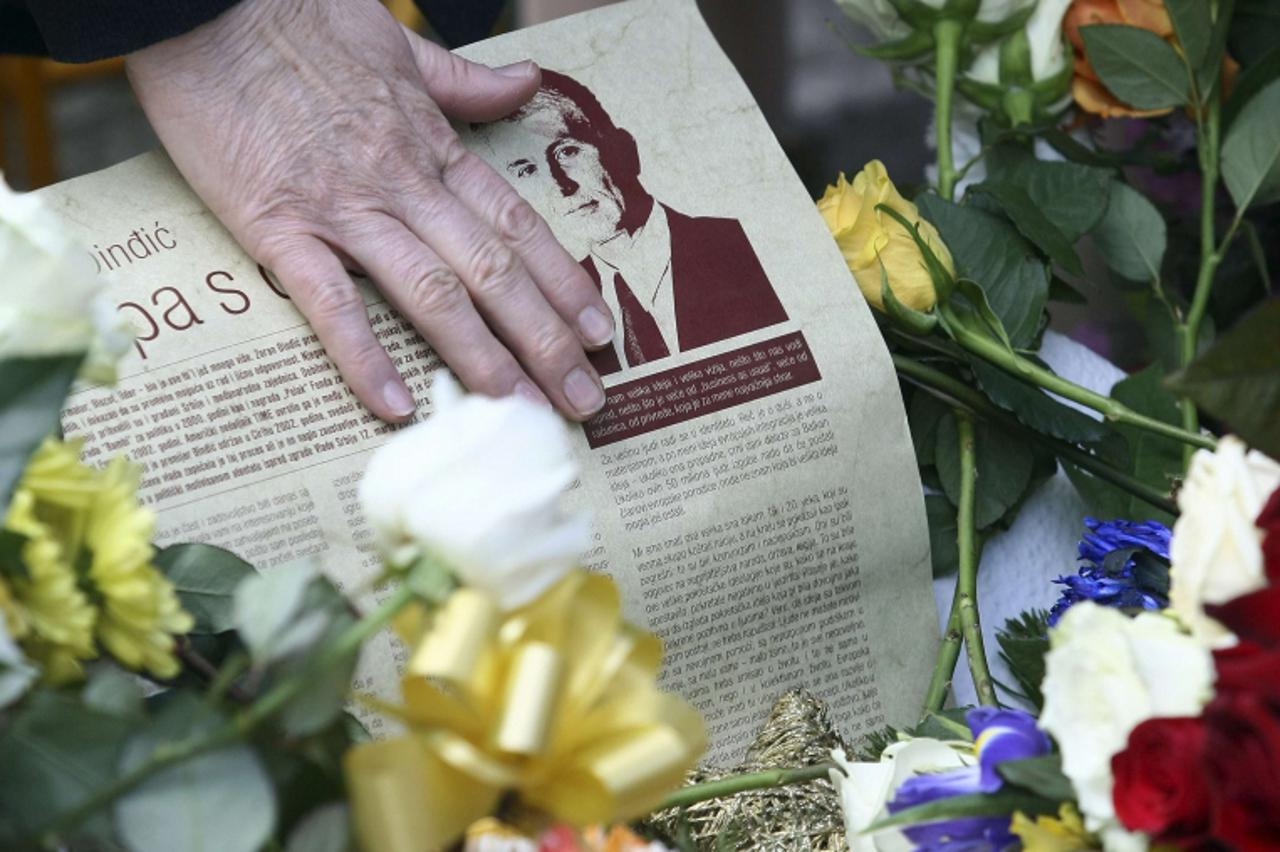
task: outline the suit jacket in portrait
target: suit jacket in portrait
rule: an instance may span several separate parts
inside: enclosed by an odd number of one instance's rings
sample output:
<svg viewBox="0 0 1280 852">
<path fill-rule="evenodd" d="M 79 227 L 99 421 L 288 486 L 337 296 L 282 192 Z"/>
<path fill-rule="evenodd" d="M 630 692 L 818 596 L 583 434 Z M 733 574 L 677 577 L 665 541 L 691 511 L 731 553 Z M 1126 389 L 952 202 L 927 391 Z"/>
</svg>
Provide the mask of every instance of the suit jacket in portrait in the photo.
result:
<svg viewBox="0 0 1280 852">
<path fill-rule="evenodd" d="M 663 205 L 668 220 L 671 248 L 671 278 L 679 348 L 682 352 L 786 321 L 788 317 L 739 222 L 735 219 L 687 216 Z M 590 354 L 592 364 L 602 376 L 622 369 L 615 347 L 610 347 Z M 581 264 L 601 288 L 600 273 L 589 255 Z"/>
</svg>

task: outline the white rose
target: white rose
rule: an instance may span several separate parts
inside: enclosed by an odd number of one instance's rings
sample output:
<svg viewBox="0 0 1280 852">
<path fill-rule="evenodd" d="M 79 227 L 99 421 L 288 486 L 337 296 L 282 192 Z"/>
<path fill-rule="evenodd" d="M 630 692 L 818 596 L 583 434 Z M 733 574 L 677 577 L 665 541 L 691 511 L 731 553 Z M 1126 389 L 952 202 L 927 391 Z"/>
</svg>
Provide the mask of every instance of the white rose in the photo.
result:
<svg viewBox="0 0 1280 852">
<path fill-rule="evenodd" d="M 1204 604 L 1219 604 L 1262 587 L 1266 582 L 1261 548 L 1262 532 L 1254 524 L 1271 494 L 1280 486 L 1280 465 L 1258 452 L 1248 451 L 1240 440 L 1229 435 L 1220 441 L 1216 453 L 1201 449 L 1195 453 L 1178 498 L 1181 513 L 1174 526 L 1170 548 L 1170 606 L 1197 638 L 1217 646 L 1233 640 L 1226 628 L 1203 613 Z"/>
<path fill-rule="evenodd" d="M 108 380 L 112 377 L 114 364 L 133 339 L 126 324 L 106 295 L 103 281 L 97 274 L 91 256 L 68 236 L 58 219 L 32 194 L 14 194 L 0 178 L 0 359 L 20 357 L 45 357 L 89 351 L 85 373 L 97 381 Z"/>
<path fill-rule="evenodd" d="M 889 828 L 871 835 L 862 833 L 866 828 L 887 815 L 886 804 L 903 781 L 919 773 L 940 772 L 974 764 L 976 759 L 939 740 L 928 738 L 918 738 L 895 743 L 886 748 L 878 762 L 850 762 L 843 751 L 838 749 L 832 752 L 833 760 L 844 769 L 844 773 L 832 769 L 829 777 L 840 798 L 846 829 L 846 836 L 850 852 L 907 852 L 915 847 L 900 830 Z"/>
<path fill-rule="evenodd" d="M 1047 80 L 1061 73 L 1072 57 L 1068 54 L 1062 31 L 1062 22 L 1067 9 L 1074 0 L 1040 0 L 1023 29 L 1029 54 L 1031 76 L 1034 81 Z M 994 85 L 1001 84 L 1000 63 L 1001 43 L 997 42 L 982 49 L 966 71 L 966 76 L 978 82 Z M 1023 37 L 1017 33 L 1012 37 Z"/>
<path fill-rule="evenodd" d="M 1125 748 L 1130 733 L 1140 722 L 1153 717 L 1197 715 L 1211 695 L 1212 663 L 1208 650 L 1181 631 L 1173 619 L 1149 611 L 1131 619 L 1116 609 L 1085 601 L 1071 607 L 1051 632 L 1043 689 L 1045 704 L 1039 725 L 1056 739 L 1061 752 L 1063 773 L 1071 780 L 1090 831 L 1105 831 L 1114 838 L 1107 848 L 1119 848 L 1126 839 L 1116 824 L 1112 800 L 1111 757 Z"/>
<path fill-rule="evenodd" d="M 447 562 L 462 582 L 489 594 L 506 610 L 527 603 L 577 565 L 590 537 L 586 516 L 567 514 L 560 505 L 566 488 L 576 479 L 577 471 L 566 426 L 555 412 L 518 397 L 497 399 L 465 394 L 445 371 L 440 371 L 433 386 L 434 411 L 426 421 L 397 434 L 373 454 L 360 486 L 360 499 L 380 550 L 394 565 L 407 565 L 427 551 Z"/>
<path fill-rule="evenodd" d="M 837 0 L 840 7 L 848 16 L 868 29 L 880 40 L 888 41 L 903 38 L 912 31 L 911 26 L 900 17 L 889 0 Z M 1000 24 L 1031 6 L 1037 0 L 983 0 L 974 17 L 978 21 L 989 24 Z M 947 0 L 919 0 L 923 5 L 940 10 L 946 5 Z"/>
</svg>

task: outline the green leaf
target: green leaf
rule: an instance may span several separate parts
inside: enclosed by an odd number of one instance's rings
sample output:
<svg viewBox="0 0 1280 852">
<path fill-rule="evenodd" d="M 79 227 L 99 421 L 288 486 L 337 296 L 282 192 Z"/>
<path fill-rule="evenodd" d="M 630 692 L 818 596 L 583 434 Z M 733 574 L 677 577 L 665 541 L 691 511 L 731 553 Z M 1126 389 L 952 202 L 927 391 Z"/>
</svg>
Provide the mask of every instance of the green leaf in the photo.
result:
<svg viewBox="0 0 1280 852">
<path fill-rule="evenodd" d="M 1165 0 L 1165 5 L 1189 65 L 1193 69 L 1199 69 L 1204 62 L 1209 49 L 1213 26 L 1213 22 L 1210 15 L 1210 4 L 1204 0 Z"/>
<path fill-rule="evenodd" d="M 933 38 L 926 32 L 913 30 L 909 35 L 897 40 L 871 45 L 850 45 L 854 50 L 863 55 L 886 61 L 904 61 L 918 58 L 929 52 L 933 47 Z"/>
<path fill-rule="evenodd" d="M 877 821 L 863 831 L 866 835 L 886 828 L 972 816 L 987 816 L 1010 815 L 1019 811 L 1029 816 L 1035 816 L 1056 813 L 1060 803 L 1031 794 L 1011 789 L 1003 789 L 995 793 L 987 794 L 970 794 L 945 797 L 899 811 L 891 816 Z"/>
<path fill-rule="evenodd" d="M 309 679 L 306 687 L 284 707 L 280 719 L 281 726 L 290 737 L 297 738 L 317 733 L 328 726 L 339 717 L 350 694 L 352 677 L 357 663 L 358 651 L 356 647 L 344 659 L 334 660 L 331 665 Z M 308 614 L 305 618 L 321 618 L 325 626 L 322 633 L 306 643 L 306 647 L 326 647 L 356 621 L 348 609 L 346 599 L 324 578 L 316 578 L 307 589 L 300 610 Z M 310 655 L 301 655 L 278 664 L 272 671 L 273 677 L 288 677 L 303 670 L 310 662 Z"/>
<path fill-rule="evenodd" d="M 20 833 L 38 832 L 60 815 L 73 809 L 115 778 L 117 761 L 122 744 L 136 726 L 136 722 L 86 707 L 69 694 L 38 690 L 31 695 L 0 737 L 0 765 L 3 769 L 3 781 L 0 785 L 0 811 L 10 815 Z M 92 817 L 87 830 L 109 836 L 110 828 L 104 814 Z"/>
<path fill-rule="evenodd" d="M 1029 610 L 1022 613 L 1019 617 L 1006 620 L 1004 626 L 995 632 L 1000 656 L 1016 680 L 1024 698 L 1038 711 L 1043 707 L 1043 697 L 1041 689 L 1045 673 L 1045 656 L 1049 650 L 1048 633 L 1048 613 L 1044 610 Z"/>
<path fill-rule="evenodd" d="M 995 339 L 1007 350 L 1012 351 L 1013 345 L 1000 317 L 992 308 L 983 289 L 973 279 L 961 278 L 956 283 L 956 291 L 961 298 L 955 298 L 941 308 L 939 314 L 945 325 L 954 325 L 958 323 L 979 334 Z"/>
<path fill-rule="evenodd" d="M 975 358 L 970 360 L 970 366 L 982 390 L 1000 407 L 1014 414 L 1017 419 L 1038 432 L 1073 443 L 1090 443 L 1101 440 L 1109 433 L 1106 425 L 1071 407 L 1060 402 L 1040 389 L 1024 383 L 987 362 Z"/>
<path fill-rule="evenodd" d="M 969 707 L 954 707 L 938 711 L 930 711 L 920 723 L 909 731 L 910 735 L 917 738 L 931 738 L 948 741 L 973 742 L 973 736 L 966 719 Z"/>
<path fill-rule="evenodd" d="M 1116 273 L 1130 280 L 1145 282 L 1159 281 L 1167 241 L 1166 224 L 1162 215 L 1146 197 L 1125 183 L 1113 181 L 1110 190 L 1110 201 L 1106 213 L 1092 234 L 1095 246 L 1108 266 Z"/>
<path fill-rule="evenodd" d="M 958 558 L 956 509 L 945 496 L 938 494 L 926 494 L 925 505 L 930 539 L 933 577 L 937 578 L 952 575 L 958 570 Z"/>
<path fill-rule="evenodd" d="M 117 717 L 142 717 L 144 696 L 140 679 L 111 663 L 94 666 L 82 694 L 82 699 L 88 708 Z"/>
<path fill-rule="evenodd" d="M 989 180 L 969 188 L 968 192 L 982 193 L 994 198 L 1022 235 L 1036 245 L 1045 255 L 1071 273 L 1081 275 L 1084 270 L 1071 242 L 1022 188 L 1011 183 Z"/>
<path fill-rule="evenodd" d="M 1232 197 L 1240 210 L 1280 200 L 1280 119 L 1280 80 L 1274 80 L 1254 96 L 1242 109 L 1223 142 L 1221 156 L 1221 167 L 1223 178 Z"/>
<path fill-rule="evenodd" d="M 290 834 L 284 852 L 354 852 L 354 845 L 347 805 L 342 802 L 334 802 L 315 809 L 300 821 Z"/>
<path fill-rule="evenodd" d="M 908 423 L 919 466 L 926 467 L 933 465 L 937 427 L 941 419 L 949 413 L 950 409 L 947 405 L 929 392 L 917 389 L 912 395 L 908 409 Z"/>
<path fill-rule="evenodd" d="M 1011 183 L 1023 189 L 1046 218 L 1072 243 L 1092 229 L 1105 212 L 1108 200 L 1108 187 L 1112 179 L 1112 172 L 1108 169 L 1066 162 L 1048 162 L 1040 160 L 1020 149 L 1003 146 L 989 172 L 988 179 Z"/>
<path fill-rule="evenodd" d="M 880 263 L 882 303 L 888 316 L 911 333 L 924 336 L 931 333 L 938 323 L 936 314 L 916 310 L 901 303 L 893 291 L 884 264 Z"/>
<path fill-rule="evenodd" d="M 958 274 L 975 281 L 981 286 L 992 309 L 1001 320 L 1013 345 L 1021 349 L 1035 338 L 1048 293 L 1048 277 L 1045 265 L 1039 258 L 1034 247 L 1020 235 L 1012 225 L 993 214 L 945 201 L 935 195 L 925 194 L 916 200 L 923 215 L 937 227 L 955 262 Z"/>
<path fill-rule="evenodd" d="M 195 624 L 192 633 L 219 633 L 234 628 L 233 609 L 234 592 L 237 585 L 257 573 L 252 565 L 227 550 L 209 544 L 193 543 L 171 545 L 160 550 L 154 561 L 174 585 L 183 606 L 193 617 Z"/>
<path fill-rule="evenodd" d="M 1009 509 L 1018 503 L 1030 485 L 1034 462 L 1032 450 L 1024 440 L 978 421 L 975 425 L 975 447 L 977 474 L 974 512 L 976 528 L 983 529 L 999 521 Z M 960 489 L 960 458 L 957 423 L 953 414 L 949 414 L 939 423 L 935 455 L 936 465 L 945 493 L 953 504 L 958 504 Z"/>
<path fill-rule="evenodd" d="M 1048 300 L 1070 304 L 1085 305 L 1088 300 L 1084 293 L 1075 285 L 1060 277 L 1054 275 L 1050 282 Z"/>
<path fill-rule="evenodd" d="M 1280 458 L 1280 298 L 1272 298 L 1247 315 L 1181 372 L 1170 378 L 1170 385 L 1176 392 L 1189 396 L 1201 407 L 1226 423 L 1230 429 L 1247 443 L 1273 458 Z"/>
<path fill-rule="evenodd" d="M 1243 69 L 1232 88 L 1230 95 L 1223 107 L 1221 122 L 1228 132 L 1244 106 L 1260 91 L 1273 81 L 1280 77 L 1280 47 L 1276 47 L 1267 53 L 1253 65 Z"/>
<path fill-rule="evenodd" d="M 996 765 L 997 773 L 1008 782 L 1046 799 L 1061 802 L 1074 801 L 1075 793 L 1070 780 L 1063 774 L 1060 754 L 1048 754 L 1035 757 L 1001 762 Z"/>
<path fill-rule="evenodd" d="M 1127 463 L 1115 465 L 1143 482 L 1168 493 L 1183 471 L 1183 451 L 1181 443 L 1132 426 L 1116 424 L 1113 430 L 1123 437 L 1128 446 Z M 1123 491 L 1068 464 L 1067 473 L 1094 515 L 1105 517 L 1121 517 L 1133 519 L 1155 519 L 1167 524 L 1173 522 L 1170 515 Z M 1111 390 L 1111 396 L 1135 411 L 1171 424 L 1181 423 L 1175 398 L 1163 385 L 1163 371 L 1158 363 L 1153 365 L 1116 383 Z"/>
<path fill-rule="evenodd" d="M 304 559 L 275 567 L 262 574 L 247 578 L 234 589 L 232 615 L 235 627 L 259 666 L 269 662 L 277 653 L 277 645 L 291 632 L 296 636 L 300 626 L 305 632 L 313 629 L 312 623 L 295 624 L 295 617 L 301 612 L 303 597 L 307 587 L 317 575 L 317 570 L 312 560 Z"/>
<path fill-rule="evenodd" d="M 276 816 L 275 796 L 268 775 L 253 750 L 246 745 L 238 744 L 217 749 L 161 770 L 116 801 L 113 811 L 120 834 L 132 852 L 257 852 L 273 833 Z M 119 768 L 121 775 L 137 769 L 161 749 L 207 735 L 223 723 L 214 711 L 189 693 L 178 693 L 169 701 L 154 725 L 132 737 L 124 747 Z"/>
<path fill-rule="evenodd" d="M 1223 59 L 1225 55 L 1228 38 L 1232 35 L 1233 23 L 1245 21 L 1242 17 L 1234 13 L 1235 3 L 1231 0 L 1220 0 L 1217 5 L 1217 14 L 1209 40 L 1209 45 L 1204 59 L 1197 73 L 1197 79 L 1200 90 L 1206 98 L 1220 84 Z M 1237 58 L 1247 63 L 1247 58 L 1243 52 Z M 1274 38 L 1267 42 L 1268 47 L 1275 44 Z M 1248 0 L 1244 0 L 1243 6 L 1248 6 Z"/>
<path fill-rule="evenodd" d="M 1099 24 L 1080 27 L 1088 59 L 1106 87 L 1122 102 L 1140 109 L 1161 109 L 1181 106 L 1189 102 L 1189 79 L 1182 61 L 1172 46 L 1153 32 L 1138 27 L 1114 24 Z"/>
<path fill-rule="evenodd" d="M 45 437 L 54 433 L 59 428 L 59 417 L 65 399 L 79 368 L 83 356 L 79 354 L 46 358 L 0 360 L 0 505 L 7 506 L 13 490 L 27 463 L 28 458 Z"/>
</svg>

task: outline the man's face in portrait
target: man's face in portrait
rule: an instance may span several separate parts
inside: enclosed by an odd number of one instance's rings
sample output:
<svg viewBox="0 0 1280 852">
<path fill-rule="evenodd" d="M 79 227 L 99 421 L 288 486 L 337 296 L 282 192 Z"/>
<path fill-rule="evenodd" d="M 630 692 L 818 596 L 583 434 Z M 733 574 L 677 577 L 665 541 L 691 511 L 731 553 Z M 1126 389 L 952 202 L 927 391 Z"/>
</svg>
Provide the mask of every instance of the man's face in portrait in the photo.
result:
<svg viewBox="0 0 1280 852">
<path fill-rule="evenodd" d="M 590 248 L 618 237 L 625 202 L 623 195 L 611 176 L 596 145 L 574 137 L 563 110 L 575 108 L 571 102 L 549 100 L 541 104 L 536 103 L 516 121 L 504 123 L 486 137 L 495 157 L 493 164 L 506 174 L 518 191 L 551 225 L 561 239 L 572 238 L 567 246 L 571 251 L 585 243 L 578 256 L 585 256 Z"/>
</svg>

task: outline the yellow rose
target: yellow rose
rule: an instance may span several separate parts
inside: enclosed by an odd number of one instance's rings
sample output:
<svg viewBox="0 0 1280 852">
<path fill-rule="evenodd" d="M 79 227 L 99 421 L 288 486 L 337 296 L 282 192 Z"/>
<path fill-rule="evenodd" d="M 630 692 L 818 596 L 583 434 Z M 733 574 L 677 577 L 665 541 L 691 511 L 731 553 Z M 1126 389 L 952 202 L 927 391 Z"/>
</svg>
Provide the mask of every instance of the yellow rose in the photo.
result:
<svg viewBox="0 0 1280 852">
<path fill-rule="evenodd" d="M 836 185 L 829 187 L 817 204 L 864 296 L 877 309 L 884 310 L 881 289 L 881 264 L 887 274 L 890 287 L 900 303 L 917 310 L 928 311 L 937 300 L 934 286 L 919 248 L 906 228 L 886 213 L 875 208 L 883 203 L 917 226 L 921 237 L 948 271 L 955 274 L 952 257 L 933 225 L 921 218 L 917 206 L 902 197 L 890 179 L 882 162 L 873 159 L 849 183 L 841 173 Z"/>
</svg>

